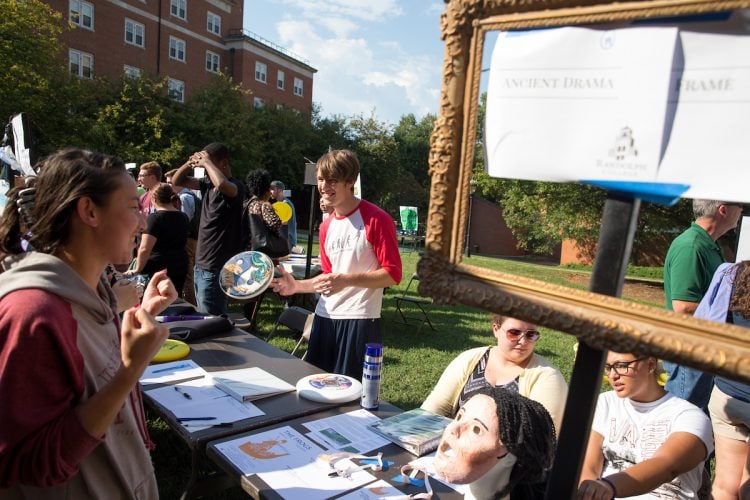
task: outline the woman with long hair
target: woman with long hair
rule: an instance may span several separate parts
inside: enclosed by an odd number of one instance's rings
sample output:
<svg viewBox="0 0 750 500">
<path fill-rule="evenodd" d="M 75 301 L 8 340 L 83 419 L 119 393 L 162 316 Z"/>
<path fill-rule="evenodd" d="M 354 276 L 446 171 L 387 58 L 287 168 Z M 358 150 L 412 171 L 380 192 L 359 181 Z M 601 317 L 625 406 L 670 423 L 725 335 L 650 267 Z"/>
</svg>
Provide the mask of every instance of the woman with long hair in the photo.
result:
<svg viewBox="0 0 750 500">
<path fill-rule="evenodd" d="M 747 443 L 750 439 L 750 384 L 718 376 L 714 380 L 714 385 L 708 406 L 714 434 L 716 466 L 711 492 L 713 499 L 720 500 L 743 498 L 750 498 L 750 447 Z M 750 328 L 750 260 L 734 264 L 723 264 L 717 269 L 707 292 L 695 312 L 695 317 Z"/>
<path fill-rule="evenodd" d="M 18 240 L 20 223 L 13 199 L 9 199 L 0 228 L 0 252 L 5 255 L 0 282 L 0 406 L 0 496 L 15 498 L 158 498 L 158 493 L 149 451 L 153 446 L 147 433 L 138 380 L 169 333 L 153 319 L 177 296 L 165 273 L 157 273 L 147 288 L 140 308 L 126 310 L 120 323 L 111 289 L 103 273 L 108 262 L 117 262 L 124 252 L 133 250 L 136 233 L 143 228 L 135 183 L 120 159 L 78 149 L 67 149 L 49 156 L 40 165 L 29 238 L 34 251 L 23 253 Z"/>
</svg>

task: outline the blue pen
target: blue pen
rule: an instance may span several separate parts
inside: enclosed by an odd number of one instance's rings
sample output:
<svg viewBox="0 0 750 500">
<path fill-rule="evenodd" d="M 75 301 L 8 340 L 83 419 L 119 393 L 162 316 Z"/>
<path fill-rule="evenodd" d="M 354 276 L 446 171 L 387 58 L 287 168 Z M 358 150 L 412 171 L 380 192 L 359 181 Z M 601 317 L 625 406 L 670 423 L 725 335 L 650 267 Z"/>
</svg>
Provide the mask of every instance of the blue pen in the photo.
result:
<svg viewBox="0 0 750 500">
<path fill-rule="evenodd" d="M 185 417 L 183 418 L 178 418 L 176 419 L 180 422 L 195 421 L 210 420 L 216 420 L 216 417 Z"/>
<path fill-rule="evenodd" d="M 192 366 L 188 364 L 179 364 L 181 365 L 171 366 L 173 367 L 164 368 L 152 371 L 152 375 L 153 374 L 170 371 L 174 371 L 185 368 L 192 368 Z"/>
</svg>

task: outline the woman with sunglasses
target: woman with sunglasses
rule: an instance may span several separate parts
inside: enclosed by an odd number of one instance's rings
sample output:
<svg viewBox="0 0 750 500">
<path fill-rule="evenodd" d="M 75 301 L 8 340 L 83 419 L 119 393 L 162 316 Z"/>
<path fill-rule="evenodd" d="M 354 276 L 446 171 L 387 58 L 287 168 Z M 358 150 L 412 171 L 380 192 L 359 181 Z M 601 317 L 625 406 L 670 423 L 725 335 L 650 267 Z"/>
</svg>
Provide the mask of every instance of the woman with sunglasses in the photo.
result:
<svg viewBox="0 0 750 500">
<path fill-rule="evenodd" d="M 484 387 L 503 387 L 542 404 L 550 414 L 557 430 L 561 422 L 568 390 L 567 385 L 560 371 L 541 356 L 533 352 L 540 334 L 535 325 L 524 321 L 495 314 L 492 318 L 492 329 L 497 342 L 495 346 L 475 348 L 465 351 L 457 356 L 444 371 L 437 384 L 422 405 L 422 409 L 453 418 L 461 407 L 477 392 Z"/>
<path fill-rule="evenodd" d="M 578 494 L 579 499 L 607 499 L 624 497 L 643 498 L 670 498 L 689 499 L 696 498 L 701 485 L 704 461 L 713 449 L 713 438 L 709 418 L 696 406 L 665 391 L 658 383 L 657 359 L 653 357 L 638 357 L 632 354 L 609 352 L 604 369 L 614 390 L 600 394 L 585 457 Z"/>
</svg>

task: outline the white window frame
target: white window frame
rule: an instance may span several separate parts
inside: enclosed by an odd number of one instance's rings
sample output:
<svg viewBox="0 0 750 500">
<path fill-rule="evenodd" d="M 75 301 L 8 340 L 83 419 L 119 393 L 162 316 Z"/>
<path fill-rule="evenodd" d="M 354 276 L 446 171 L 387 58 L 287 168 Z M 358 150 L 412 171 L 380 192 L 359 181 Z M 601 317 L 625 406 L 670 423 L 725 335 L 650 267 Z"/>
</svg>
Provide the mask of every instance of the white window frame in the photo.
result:
<svg viewBox="0 0 750 500">
<path fill-rule="evenodd" d="M 183 62 L 186 62 L 186 41 L 173 36 L 170 36 L 169 41 L 169 55 L 170 59 L 172 59 Z"/>
<path fill-rule="evenodd" d="M 125 17 L 124 38 L 124 42 L 127 44 L 142 48 L 145 48 L 145 25 Z M 140 33 L 140 43 L 138 43 L 138 37 Z"/>
<path fill-rule="evenodd" d="M 133 79 L 137 79 L 141 77 L 143 71 L 139 68 L 125 64 L 123 66 L 123 73 L 125 77 Z"/>
<path fill-rule="evenodd" d="M 277 88 L 281 90 L 284 90 L 285 86 L 285 74 L 283 70 L 277 70 Z"/>
<path fill-rule="evenodd" d="M 168 93 L 169 97 L 178 102 L 184 103 L 185 99 L 185 85 L 184 81 L 179 80 L 171 78 L 168 78 Z"/>
<path fill-rule="evenodd" d="M 211 51 L 207 50 L 206 53 L 206 68 L 205 66 L 206 71 L 214 73 L 220 73 L 220 55 Z"/>
<path fill-rule="evenodd" d="M 187 0 L 170 0 L 170 14 L 173 16 L 183 20 L 187 20 Z"/>
<path fill-rule="evenodd" d="M 79 27 L 94 31 L 94 6 L 92 3 L 82 0 L 69 0 L 69 19 L 71 22 Z M 87 14 L 88 10 L 88 23 L 86 22 Z"/>
<path fill-rule="evenodd" d="M 264 99 L 258 97 L 254 97 L 253 104 L 255 109 L 260 109 L 264 108 L 266 104 Z"/>
<path fill-rule="evenodd" d="M 73 75 L 83 79 L 93 79 L 93 74 L 94 56 L 91 54 L 73 49 L 69 49 L 69 72 Z M 74 64 L 78 65 L 77 68 L 74 72 Z M 86 73 L 86 68 L 88 71 L 88 76 Z M 88 60 L 88 64 L 84 63 Z"/>
<path fill-rule="evenodd" d="M 210 11 L 207 11 L 207 31 L 213 34 L 221 36 L 221 16 Z"/>
<path fill-rule="evenodd" d="M 268 74 L 267 64 L 263 63 L 259 61 L 256 61 L 255 66 L 255 80 L 263 83 L 267 83 L 267 72 Z"/>
<path fill-rule="evenodd" d="M 300 78 L 295 77 L 294 79 L 294 83 L 293 92 L 295 96 L 299 96 L 302 97 L 304 92 L 304 83 L 302 79 Z"/>
</svg>

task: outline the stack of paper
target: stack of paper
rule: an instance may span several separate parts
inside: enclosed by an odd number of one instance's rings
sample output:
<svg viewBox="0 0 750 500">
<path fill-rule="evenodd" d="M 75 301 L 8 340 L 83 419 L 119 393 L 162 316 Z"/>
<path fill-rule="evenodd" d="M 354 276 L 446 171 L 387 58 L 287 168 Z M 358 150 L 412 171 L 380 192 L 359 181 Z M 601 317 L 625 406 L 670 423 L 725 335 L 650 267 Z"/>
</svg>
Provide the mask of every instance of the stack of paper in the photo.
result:
<svg viewBox="0 0 750 500">
<path fill-rule="evenodd" d="M 294 391 L 296 387 L 257 367 L 213 372 L 212 371 L 211 376 L 217 388 L 241 402 L 251 401 L 271 396 L 282 393 Z"/>
</svg>

